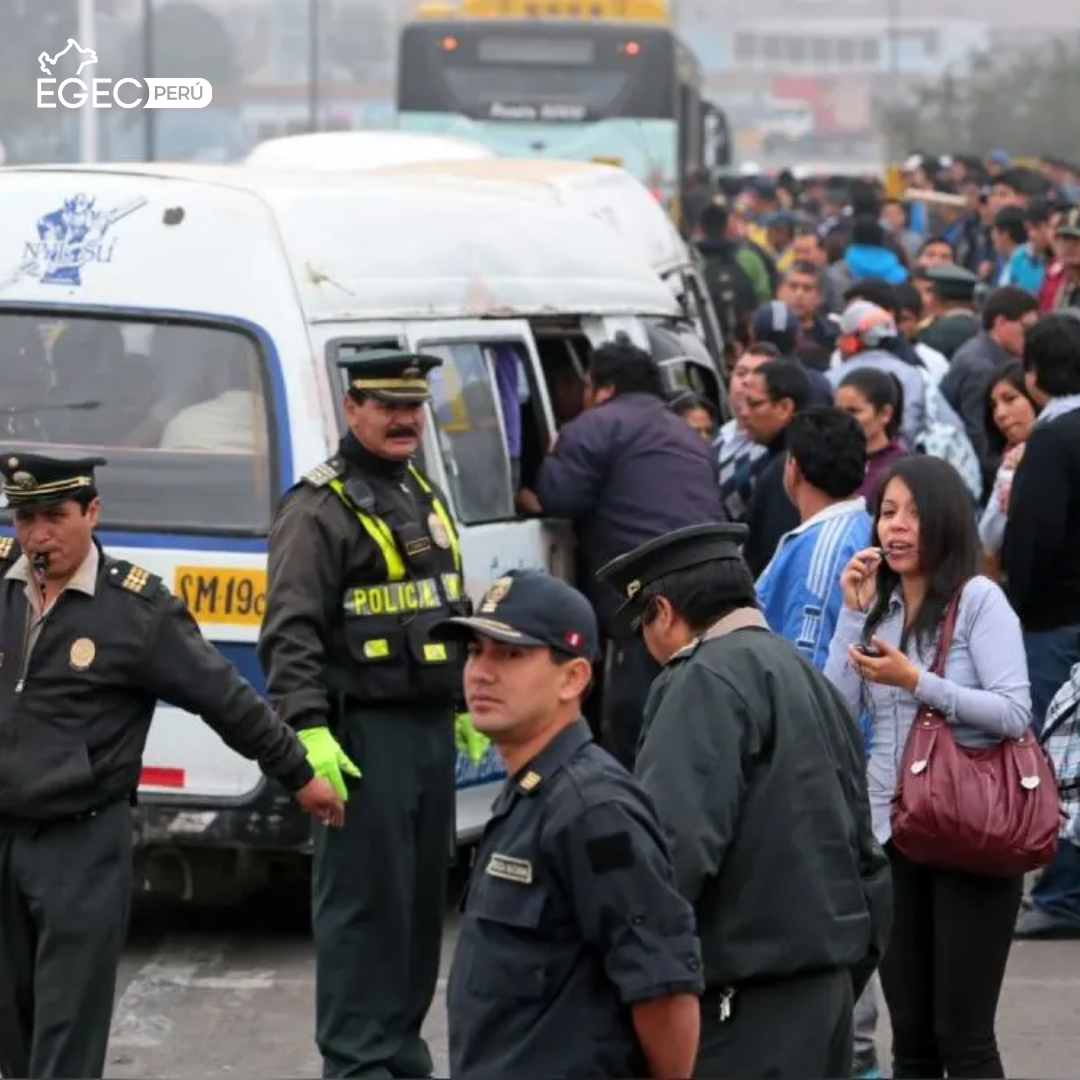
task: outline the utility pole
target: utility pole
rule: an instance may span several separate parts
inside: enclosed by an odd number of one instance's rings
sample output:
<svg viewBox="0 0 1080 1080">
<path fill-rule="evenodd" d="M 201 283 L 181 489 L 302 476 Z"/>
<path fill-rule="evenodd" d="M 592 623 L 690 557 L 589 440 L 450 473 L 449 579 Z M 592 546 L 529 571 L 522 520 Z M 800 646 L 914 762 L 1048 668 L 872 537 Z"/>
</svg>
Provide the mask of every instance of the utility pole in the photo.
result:
<svg viewBox="0 0 1080 1080">
<path fill-rule="evenodd" d="M 92 94 L 79 110 L 80 148 L 80 162 L 91 163 L 98 161 L 98 112 L 94 106 Z M 78 24 L 79 44 L 85 50 L 96 50 L 96 0 L 78 0 Z"/>
<path fill-rule="evenodd" d="M 153 0 L 142 0 L 142 51 L 144 80 L 154 76 L 155 71 L 153 15 Z M 144 156 L 147 161 L 156 161 L 156 124 L 157 110 L 145 108 L 141 110 L 143 114 Z"/>
<path fill-rule="evenodd" d="M 309 84 L 308 89 L 308 127 L 311 132 L 319 131 L 321 53 L 320 0 L 308 0 L 308 44 L 309 48 L 308 67 Z"/>
</svg>

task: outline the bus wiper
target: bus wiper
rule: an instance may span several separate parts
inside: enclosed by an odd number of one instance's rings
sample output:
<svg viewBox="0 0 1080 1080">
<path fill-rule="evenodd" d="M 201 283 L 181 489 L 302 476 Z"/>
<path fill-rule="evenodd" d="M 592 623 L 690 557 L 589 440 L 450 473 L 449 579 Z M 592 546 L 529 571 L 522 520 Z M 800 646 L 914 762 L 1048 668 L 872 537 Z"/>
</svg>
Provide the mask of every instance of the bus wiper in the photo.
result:
<svg viewBox="0 0 1080 1080">
<path fill-rule="evenodd" d="M 69 403 L 43 402 L 35 404 L 18 406 L 0 406 L 0 415 L 15 416 L 48 411 L 83 410 L 91 410 L 101 407 L 102 401 L 85 401 Z"/>
</svg>

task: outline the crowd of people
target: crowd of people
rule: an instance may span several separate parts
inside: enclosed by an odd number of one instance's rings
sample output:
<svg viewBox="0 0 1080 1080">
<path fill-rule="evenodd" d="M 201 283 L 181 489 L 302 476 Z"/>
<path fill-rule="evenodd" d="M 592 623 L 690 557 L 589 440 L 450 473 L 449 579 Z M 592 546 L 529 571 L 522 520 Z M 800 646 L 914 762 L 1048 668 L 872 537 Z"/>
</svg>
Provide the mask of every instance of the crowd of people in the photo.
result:
<svg viewBox="0 0 1080 1080">
<path fill-rule="evenodd" d="M 649 419 L 642 400 L 662 394 L 648 356 L 624 341 L 601 348 L 595 357 L 609 406 L 589 409 L 564 429 L 540 476 L 563 492 L 569 465 L 600 478 L 577 514 L 583 566 L 609 647 L 606 686 L 618 671 L 617 708 L 599 707 L 597 728 L 625 765 L 640 767 L 642 715 L 668 673 L 640 638 L 609 618 L 616 598 L 591 577 L 607 559 L 672 530 L 718 519 L 745 527 L 742 557 L 755 583 L 755 600 L 772 631 L 787 640 L 839 691 L 861 722 L 874 835 L 890 857 L 895 911 L 890 947 L 854 1007 L 855 1076 L 875 1076 L 879 994 L 890 1011 L 895 1076 L 1004 1076 L 995 1036 L 995 1013 L 1013 938 L 1080 936 L 1080 850 L 1065 842 L 1025 898 L 1022 878 L 925 867 L 891 845 L 889 812 L 908 735 L 921 708 L 940 711 L 961 746 L 975 750 L 1040 732 L 1051 704 L 1080 660 L 1080 559 L 1070 541 L 1080 517 L 1080 307 L 1073 309 L 1074 274 L 1080 274 L 1080 193 L 1074 173 L 1057 163 L 1018 169 L 999 153 L 986 161 L 908 159 L 906 200 L 885 199 L 879 184 L 750 177 L 688 202 L 694 240 L 728 345 L 726 373 L 733 417 L 721 425 L 709 401 L 687 392 Z M 617 446 L 600 431 L 618 409 L 639 417 Z M 697 456 L 671 430 L 676 419 L 702 437 Z M 949 605 L 952 621 L 944 657 L 935 657 Z M 663 524 L 648 524 L 661 504 Z"/>
</svg>

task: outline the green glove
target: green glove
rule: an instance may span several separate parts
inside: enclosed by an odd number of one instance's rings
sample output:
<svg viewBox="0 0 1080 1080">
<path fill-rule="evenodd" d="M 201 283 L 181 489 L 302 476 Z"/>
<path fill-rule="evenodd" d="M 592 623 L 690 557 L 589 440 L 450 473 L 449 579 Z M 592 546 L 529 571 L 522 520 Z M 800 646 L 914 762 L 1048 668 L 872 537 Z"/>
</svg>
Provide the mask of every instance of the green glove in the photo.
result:
<svg viewBox="0 0 1080 1080">
<path fill-rule="evenodd" d="M 306 751 L 308 762 L 316 775 L 328 781 L 334 790 L 343 801 L 347 801 L 348 795 L 342 773 L 346 773 L 358 779 L 362 777 L 361 771 L 343 751 L 336 739 L 327 727 L 318 727 L 298 731 L 298 736 Z"/>
<path fill-rule="evenodd" d="M 467 713 L 458 713 L 455 717 L 455 739 L 458 750 L 469 757 L 473 765 L 478 765 L 485 755 L 491 744 L 487 737 L 475 729 Z"/>
</svg>

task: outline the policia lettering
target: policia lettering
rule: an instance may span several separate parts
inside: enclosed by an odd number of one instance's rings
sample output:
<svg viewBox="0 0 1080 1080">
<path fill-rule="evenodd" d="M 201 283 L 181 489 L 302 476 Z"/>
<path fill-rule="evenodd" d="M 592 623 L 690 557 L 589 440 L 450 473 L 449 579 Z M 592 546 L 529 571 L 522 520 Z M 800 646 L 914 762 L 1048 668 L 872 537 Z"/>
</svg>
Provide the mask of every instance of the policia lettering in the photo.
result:
<svg viewBox="0 0 1080 1080">
<path fill-rule="evenodd" d="M 309 486 L 329 488 L 356 519 L 375 545 L 383 564 L 379 581 L 347 582 L 342 599 L 344 646 L 343 652 L 356 662 L 348 672 L 337 668 L 328 673 L 328 682 L 339 691 L 368 702 L 398 702 L 417 698 L 450 700 L 460 692 L 461 658 L 459 647 L 429 640 L 430 627 L 447 613 L 465 614 L 460 543 L 452 518 L 426 478 L 411 464 L 407 470 L 426 503 L 421 518 L 427 530 L 409 521 L 396 527 L 375 512 L 375 496 L 365 479 L 336 457 L 310 471 L 302 480 Z"/>
</svg>

